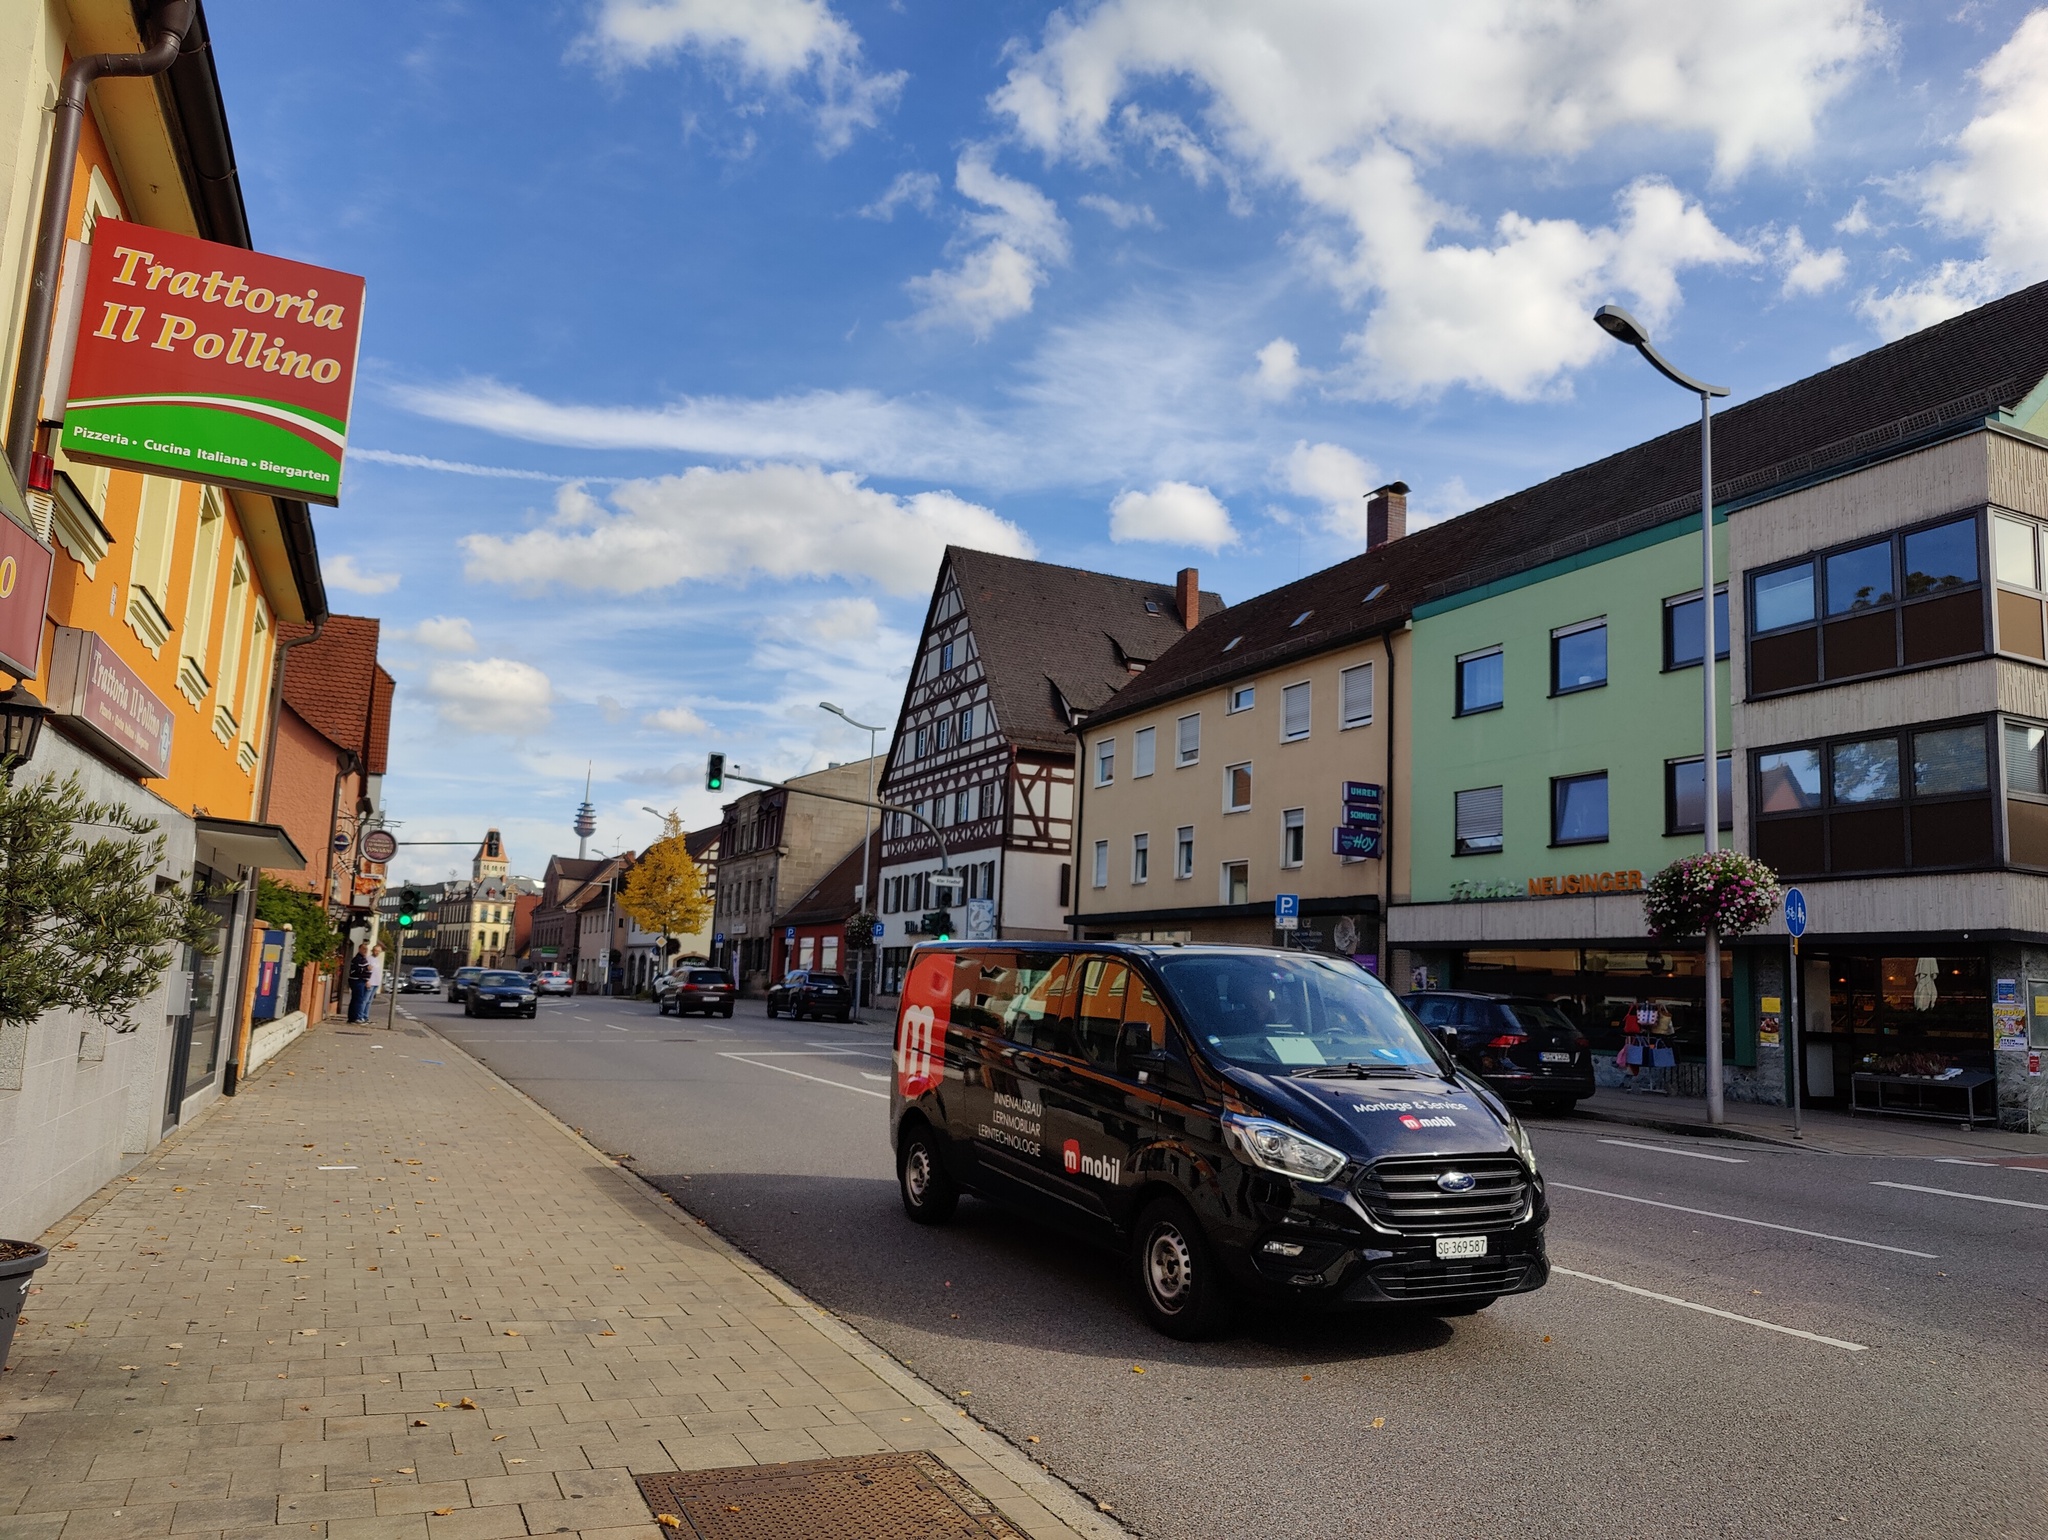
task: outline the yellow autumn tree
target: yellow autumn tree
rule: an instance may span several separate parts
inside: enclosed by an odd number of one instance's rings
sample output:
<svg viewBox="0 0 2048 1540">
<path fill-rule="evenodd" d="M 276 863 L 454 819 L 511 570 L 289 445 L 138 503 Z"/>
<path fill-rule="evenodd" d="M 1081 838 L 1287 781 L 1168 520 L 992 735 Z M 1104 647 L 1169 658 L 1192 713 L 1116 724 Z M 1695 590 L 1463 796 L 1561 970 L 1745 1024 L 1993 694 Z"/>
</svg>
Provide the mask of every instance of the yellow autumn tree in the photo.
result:
<svg viewBox="0 0 2048 1540">
<path fill-rule="evenodd" d="M 705 890 L 703 871 L 687 851 L 684 828 L 673 810 L 666 818 L 664 836 L 646 849 L 627 876 L 619 897 L 620 909 L 644 931 L 663 936 L 663 963 L 666 967 L 668 938 L 700 930 L 711 914 L 711 899 Z"/>
</svg>

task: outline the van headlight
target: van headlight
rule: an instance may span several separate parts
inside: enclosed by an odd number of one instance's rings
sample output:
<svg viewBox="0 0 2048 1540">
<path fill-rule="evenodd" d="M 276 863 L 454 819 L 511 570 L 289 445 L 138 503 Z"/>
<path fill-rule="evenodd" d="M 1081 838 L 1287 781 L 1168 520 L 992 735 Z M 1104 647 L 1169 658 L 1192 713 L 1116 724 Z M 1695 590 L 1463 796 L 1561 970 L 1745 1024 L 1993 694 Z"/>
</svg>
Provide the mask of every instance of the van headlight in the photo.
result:
<svg viewBox="0 0 2048 1540">
<path fill-rule="evenodd" d="M 1537 1173 L 1538 1166 L 1534 1148 L 1526 1129 L 1512 1113 L 1508 1114 L 1507 1131 L 1512 1148 L 1533 1175 Z"/>
<path fill-rule="evenodd" d="M 1255 1166 L 1283 1176 L 1327 1183 L 1341 1171 L 1349 1159 L 1343 1152 L 1273 1120 L 1226 1113 L 1222 1120 L 1227 1141 Z"/>
</svg>

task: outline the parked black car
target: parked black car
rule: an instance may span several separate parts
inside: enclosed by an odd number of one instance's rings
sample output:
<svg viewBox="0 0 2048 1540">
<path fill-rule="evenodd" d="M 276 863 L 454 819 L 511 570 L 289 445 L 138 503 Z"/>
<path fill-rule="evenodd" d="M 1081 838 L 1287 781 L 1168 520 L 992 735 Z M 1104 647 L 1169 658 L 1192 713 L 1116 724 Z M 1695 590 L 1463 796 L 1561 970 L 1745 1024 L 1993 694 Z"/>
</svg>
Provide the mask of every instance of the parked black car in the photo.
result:
<svg viewBox="0 0 2048 1540">
<path fill-rule="evenodd" d="M 409 969 L 399 986 L 399 993 L 440 993 L 442 981 L 437 969 L 430 966 L 420 966 Z"/>
<path fill-rule="evenodd" d="M 658 985 L 656 993 L 658 1013 L 684 1015 L 699 1012 L 707 1016 L 716 1013 L 729 1019 L 733 1014 L 737 990 L 730 976 L 721 970 L 706 968 L 677 969 L 664 976 Z"/>
<path fill-rule="evenodd" d="M 1537 1112 L 1548 1115 L 1568 1112 L 1576 1101 L 1593 1093 L 1595 1081 L 1590 1042 L 1554 1003 L 1540 998 L 1453 991 L 1431 991 L 1404 995 L 1402 1003 L 1452 1050 L 1461 1065 L 1482 1078 L 1505 1099 L 1530 1103 Z"/>
<path fill-rule="evenodd" d="M 843 1023 L 850 1020 L 853 999 L 851 987 L 843 976 L 836 973 L 813 970 L 796 970 L 769 989 L 766 999 L 766 1014 L 772 1018 L 785 1011 L 794 1019 L 800 1020 L 807 1016 L 830 1018 Z"/>
<path fill-rule="evenodd" d="M 449 979 L 446 998 L 451 1003 L 460 1003 L 465 1000 L 470 986 L 484 971 L 480 966 L 465 966 L 457 969 Z"/>
<path fill-rule="evenodd" d="M 476 975 L 466 990 L 465 1015 L 472 1017 L 490 1014 L 512 1013 L 530 1018 L 536 1016 L 537 1000 L 532 978 L 519 972 L 504 970 L 475 970 Z"/>
</svg>

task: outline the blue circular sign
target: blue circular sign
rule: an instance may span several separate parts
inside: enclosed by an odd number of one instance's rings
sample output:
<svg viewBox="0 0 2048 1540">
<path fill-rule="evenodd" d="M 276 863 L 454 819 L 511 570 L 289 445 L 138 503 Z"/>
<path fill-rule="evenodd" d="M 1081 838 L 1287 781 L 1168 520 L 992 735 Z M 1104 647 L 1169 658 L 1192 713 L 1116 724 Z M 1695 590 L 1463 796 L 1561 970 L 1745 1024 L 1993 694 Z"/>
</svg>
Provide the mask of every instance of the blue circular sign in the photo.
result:
<svg viewBox="0 0 2048 1540">
<path fill-rule="evenodd" d="M 339 853 L 346 852 L 351 846 L 351 836 L 345 831 L 337 831 L 332 838 L 332 847 L 335 852 Z"/>
<path fill-rule="evenodd" d="M 1788 932 L 1795 938 L 1802 937 L 1807 928 L 1808 920 L 1807 902 L 1801 890 L 1795 887 L 1787 890 L 1784 896 L 1783 905 Z"/>
</svg>

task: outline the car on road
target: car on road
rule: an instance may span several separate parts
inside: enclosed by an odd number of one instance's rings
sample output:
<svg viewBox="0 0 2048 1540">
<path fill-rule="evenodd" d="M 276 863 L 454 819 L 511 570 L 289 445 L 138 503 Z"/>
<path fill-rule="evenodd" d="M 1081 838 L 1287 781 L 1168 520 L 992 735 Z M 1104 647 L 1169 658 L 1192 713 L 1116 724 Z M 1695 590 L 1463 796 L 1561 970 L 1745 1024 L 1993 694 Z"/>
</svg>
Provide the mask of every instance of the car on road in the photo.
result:
<svg viewBox="0 0 2048 1540">
<path fill-rule="evenodd" d="M 507 970 L 478 970 L 465 993 L 465 1015 L 470 1017 L 510 1013 L 532 1018 L 537 1014 L 537 998 L 531 979 L 523 973 Z"/>
<path fill-rule="evenodd" d="M 1165 1335 L 1191 1340 L 1220 1333 L 1240 1305 L 1396 1306 L 1440 1316 L 1466 1315 L 1548 1282 L 1546 1193 L 1527 1132 L 1501 1099 L 1413 1018 L 1380 982 L 1346 959 L 1262 947 L 1033 942 L 941 942 L 912 952 L 900 994 L 890 1108 L 901 1200 L 910 1219 L 932 1225 L 950 1218 L 963 1191 L 1008 1204 L 1122 1252 L 1145 1316 Z"/>
<path fill-rule="evenodd" d="M 466 998 L 468 989 L 475 979 L 485 971 L 479 966 L 464 966 L 457 969 L 449 978 L 446 997 L 450 1003 L 462 1003 Z"/>
<path fill-rule="evenodd" d="M 574 994 L 574 982 L 572 976 L 564 970 L 551 969 L 542 971 L 535 977 L 534 987 L 537 994 L 568 996 Z"/>
<path fill-rule="evenodd" d="M 1451 1050 L 1462 1067 L 1478 1076 L 1506 1100 L 1528 1103 L 1540 1115 L 1568 1113 L 1577 1101 L 1594 1094 L 1595 1080 L 1590 1041 L 1555 1004 L 1543 998 L 1461 991 L 1426 991 L 1404 995 L 1402 1003 Z"/>
<path fill-rule="evenodd" d="M 817 970 L 795 970 L 767 990 L 766 1013 L 771 1019 L 785 1012 L 794 1020 L 802 1020 L 807 1016 L 831 1019 L 842 1023 L 850 1021 L 853 1002 L 852 988 L 842 974 Z"/>
<path fill-rule="evenodd" d="M 399 986 L 399 993 L 439 993 L 442 986 L 441 977 L 437 969 L 430 966 L 421 966 L 408 969 Z"/>
<path fill-rule="evenodd" d="M 676 970 L 663 977 L 656 986 L 657 1011 L 662 1015 L 717 1014 L 730 1019 L 734 1012 L 737 991 L 730 976 L 721 970 L 708 968 L 687 968 Z"/>
</svg>

